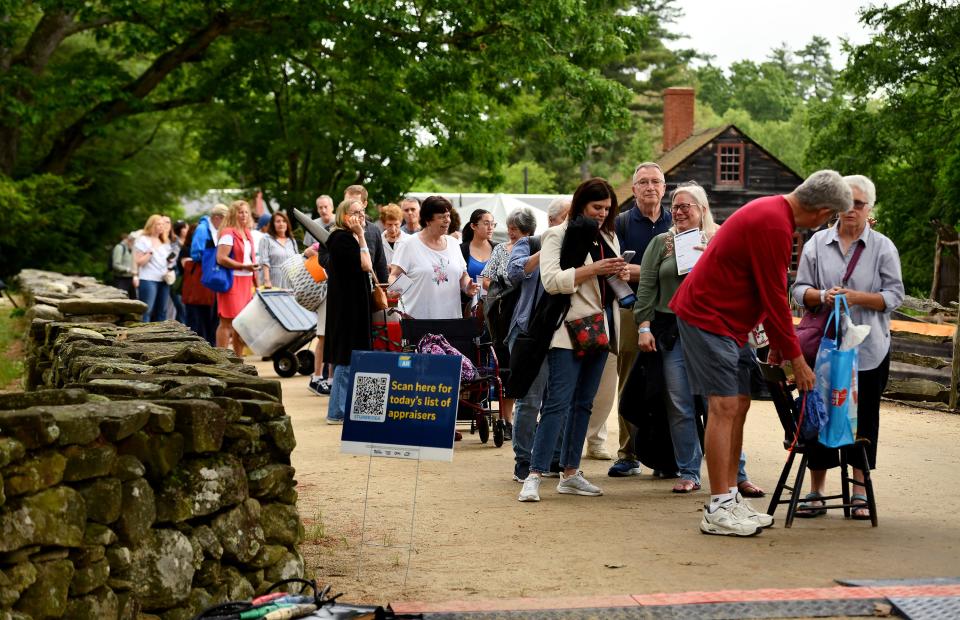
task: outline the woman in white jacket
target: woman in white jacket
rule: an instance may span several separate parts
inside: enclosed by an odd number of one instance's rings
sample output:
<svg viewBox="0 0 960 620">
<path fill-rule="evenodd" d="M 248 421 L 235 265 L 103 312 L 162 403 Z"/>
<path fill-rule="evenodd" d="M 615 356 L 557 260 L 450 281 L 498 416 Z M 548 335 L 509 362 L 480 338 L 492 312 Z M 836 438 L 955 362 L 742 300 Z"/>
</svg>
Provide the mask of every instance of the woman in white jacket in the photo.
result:
<svg viewBox="0 0 960 620">
<path fill-rule="evenodd" d="M 602 495 L 602 490 L 585 479 L 579 469 L 581 454 L 586 436 L 594 398 L 599 386 L 608 352 L 606 346 L 583 352 L 580 342 L 597 339 L 586 338 L 581 326 L 569 325 L 573 320 L 594 318 L 607 343 L 616 343 L 619 318 L 616 297 L 605 280 L 612 275 L 627 279 L 628 273 L 625 261 L 621 258 L 614 228 L 617 200 L 613 189 L 604 179 L 594 178 L 582 183 L 575 192 L 567 222 L 549 229 L 543 234 L 540 264 L 542 283 L 547 294 L 569 296 L 569 307 L 563 320 L 553 334 L 548 355 L 549 376 L 547 394 L 534 440 L 530 471 L 518 499 L 525 502 L 540 500 L 539 489 L 543 473 L 548 472 L 558 437 L 562 435 L 560 465 L 562 469 L 558 493 L 593 496 Z"/>
</svg>

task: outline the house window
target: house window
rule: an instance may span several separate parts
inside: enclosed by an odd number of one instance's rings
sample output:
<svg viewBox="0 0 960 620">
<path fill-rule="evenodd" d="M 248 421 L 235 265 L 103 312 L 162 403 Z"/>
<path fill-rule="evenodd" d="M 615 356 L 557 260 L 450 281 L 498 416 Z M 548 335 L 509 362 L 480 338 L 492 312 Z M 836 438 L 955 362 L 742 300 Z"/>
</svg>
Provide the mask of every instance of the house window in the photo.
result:
<svg viewBox="0 0 960 620">
<path fill-rule="evenodd" d="M 738 144 L 719 144 L 717 148 L 717 185 L 743 185 L 743 170 L 744 148 L 742 143 Z"/>
<path fill-rule="evenodd" d="M 793 236 L 793 246 L 791 255 L 789 277 L 789 281 L 792 282 L 796 279 L 797 272 L 804 245 L 806 240 L 803 234 L 795 232 Z"/>
</svg>

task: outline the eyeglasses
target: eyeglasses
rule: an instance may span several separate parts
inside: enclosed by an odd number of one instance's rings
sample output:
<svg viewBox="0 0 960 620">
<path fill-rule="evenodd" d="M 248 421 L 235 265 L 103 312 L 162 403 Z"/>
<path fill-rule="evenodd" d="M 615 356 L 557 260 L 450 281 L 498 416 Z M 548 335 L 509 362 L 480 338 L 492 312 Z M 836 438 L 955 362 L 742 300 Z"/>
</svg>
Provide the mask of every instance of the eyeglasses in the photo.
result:
<svg viewBox="0 0 960 620">
<path fill-rule="evenodd" d="M 476 225 L 480 225 L 495 228 L 496 226 L 496 222 L 494 221 L 481 221 Z"/>
<path fill-rule="evenodd" d="M 853 208 L 859 210 L 861 210 L 869 206 L 869 203 L 862 201 L 858 200 L 854 200 L 853 203 Z"/>
<path fill-rule="evenodd" d="M 693 203 L 678 203 L 671 206 L 671 212 L 677 212 L 688 213 L 692 209 L 699 206 Z"/>
<path fill-rule="evenodd" d="M 660 179 L 640 179 L 633 184 L 641 187 L 652 186 L 657 187 L 664 184 L 664 181 Z"/>
</svg>

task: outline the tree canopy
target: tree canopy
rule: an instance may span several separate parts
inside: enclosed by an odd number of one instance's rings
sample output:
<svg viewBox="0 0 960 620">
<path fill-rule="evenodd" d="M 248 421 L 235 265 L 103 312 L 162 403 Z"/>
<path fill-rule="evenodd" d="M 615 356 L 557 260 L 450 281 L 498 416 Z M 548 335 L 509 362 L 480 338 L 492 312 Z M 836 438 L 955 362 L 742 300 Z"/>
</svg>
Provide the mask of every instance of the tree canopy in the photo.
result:
<svg viewBox="0 0 960 620">
<path fill-rule="evenodd" d="M 13 194 L 24 179 L 53 175 L 67 180 L 61 190 L 83 207 L 76 254 L 101 250 L 96 246 L 150 212 L 169 207 L 183 191 L 208 187 L 212 177 L 230 179 L 244 188 L 260 188 L 287 205 L 312 204 L 311 196 L 362 181 L 377 195 L 393 198 L 421 178 L 458 165 L 471 165 L 481 174 L 498 180 L 513 145 L 508 132 L 513 106 L 524 97 L 537 103 L 538 125 L 551 149 L 579 159 L 591 145 L 610 143 L 615 133 L 629 127 L 631 91 L 601 71 L 658 42 L 660 14 L 670 0 L 536 0 L 520 3 L 497 0 L 459 0 L 438 5 L 410 0 L 347 3 L 309 0 L 156 0 L 32 1 L 0 0 L 0 84 L 0 171 Z M 19 269 L 13 238 L 0 241 L 5 271 Z M 160 190 L 152 195 L 123 184 L 124 178 Z"/>
<path fill-rule="evenodd" d="M 960 215 L 960 51 L 955 43 L 960 35 L 960 7 L 953 2 L 911 0 L 895 6 L 871 8 L 862 12 L 862 20 L 878 31 L 867 44 L 850 48 L 850 60 L 842 75 L 842 93 L 812 108 L 809 120 L 811 138 L 806 157 L 810 166 L 835 168 L 847 174 L 860 173 L 871 177 L 877 185 L 877 205 L 875 212 L 881 230 L 895 242 L 901 255 L 905 284 L 917 294 L 929 295 L 934 246 L 933 219 L 955 227 Z"/>
</svg>

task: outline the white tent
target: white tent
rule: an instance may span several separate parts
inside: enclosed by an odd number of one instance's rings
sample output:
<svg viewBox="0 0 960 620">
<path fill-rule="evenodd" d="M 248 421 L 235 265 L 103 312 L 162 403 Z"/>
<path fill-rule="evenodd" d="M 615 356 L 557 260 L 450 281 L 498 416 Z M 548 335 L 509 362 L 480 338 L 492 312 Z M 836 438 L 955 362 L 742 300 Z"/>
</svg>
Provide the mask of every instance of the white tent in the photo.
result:
<svg viewBox="0 0 960 620">
<path fill-rule="evenodd" d="M 540 234 L 548 228 L 548 219 L 546 211 L 535 207 L 510 195 L 498 193 L 472 203 L 468 206 L 458 208 L 462 224 L 466 224 L 474 211 L 478 209 L 484 209 L 492 213 L 496 224 L 494 235 L 494 242 L 502 242 L 507 240 L 507 217 L 513 212 L 521 208 L 530 209 L 536 221 L 536 234 Z"/>
</svg>

